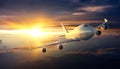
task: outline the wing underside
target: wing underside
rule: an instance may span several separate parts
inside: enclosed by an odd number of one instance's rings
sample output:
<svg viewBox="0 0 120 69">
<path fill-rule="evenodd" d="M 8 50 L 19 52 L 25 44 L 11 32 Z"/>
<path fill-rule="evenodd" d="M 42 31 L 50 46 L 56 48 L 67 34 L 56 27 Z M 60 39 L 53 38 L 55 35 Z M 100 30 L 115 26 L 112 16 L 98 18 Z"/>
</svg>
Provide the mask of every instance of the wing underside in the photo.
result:
<svg viewBox="0 0 120 69">
<path fill-rule="evenodd" d="M 96 27 L 96 29 L 105 30 L 107 29 L 107 25 L 104 25 L 109 21 L 106 19 L 104 19 L 104 22 Z"/>
<path fill-rule="evenodd" d="M 55 46 L 59 44 L 67 43 L 76 41 L 80 41 L 81 40 L 74 39 L 70 39 L 68 40 L 64 40 L 56 42 L 42 46 L 40 46 L 36 48 L 33 49 L 35 49 L 42 48 L 50 46 Z"/>
</svg>

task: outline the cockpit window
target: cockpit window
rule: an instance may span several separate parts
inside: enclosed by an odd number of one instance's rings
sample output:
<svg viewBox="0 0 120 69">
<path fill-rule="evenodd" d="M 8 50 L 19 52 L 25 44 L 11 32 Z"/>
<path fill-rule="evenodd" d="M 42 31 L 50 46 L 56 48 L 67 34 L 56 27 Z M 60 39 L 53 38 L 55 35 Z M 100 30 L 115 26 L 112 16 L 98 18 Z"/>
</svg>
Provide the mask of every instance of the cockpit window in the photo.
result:
<svg viewBox="0 0 120 69">
<path fill-rule="evenodd" d="M 87 27 L 89 25 L 85 24 L 84 27 Z"/>
</svg>

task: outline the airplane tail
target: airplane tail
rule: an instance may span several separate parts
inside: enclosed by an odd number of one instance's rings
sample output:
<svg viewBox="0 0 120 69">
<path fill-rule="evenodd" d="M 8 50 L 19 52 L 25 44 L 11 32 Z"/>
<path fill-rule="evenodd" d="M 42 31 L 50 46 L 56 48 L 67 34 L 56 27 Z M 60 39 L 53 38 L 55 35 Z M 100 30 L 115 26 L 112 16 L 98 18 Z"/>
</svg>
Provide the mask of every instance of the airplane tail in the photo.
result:
<svg viewBox="0 0 120 69">
<path fill-rule="evenodd" d="M 62 29 L 63 29 L 65 33 L 69 33 L 67 29 L 66 28 L 63 23 L 61 23 Z"/>
</svg>

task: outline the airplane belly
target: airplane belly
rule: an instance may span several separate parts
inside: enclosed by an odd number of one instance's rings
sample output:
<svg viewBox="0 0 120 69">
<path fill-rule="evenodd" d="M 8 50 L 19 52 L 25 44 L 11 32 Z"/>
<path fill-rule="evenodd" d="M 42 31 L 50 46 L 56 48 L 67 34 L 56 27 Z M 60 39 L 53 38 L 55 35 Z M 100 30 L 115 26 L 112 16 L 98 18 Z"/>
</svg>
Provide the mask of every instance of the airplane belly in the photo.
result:
<svg viewBox="0 0 120 69">
<path fill-rule="evenodd" d="M 84 33 L 80 33 L 74 37 L 77 39 L 84 40 L 87 40 L 91 38 L 94 34 L 93 32 L 86 32 Z"/>
</svg>

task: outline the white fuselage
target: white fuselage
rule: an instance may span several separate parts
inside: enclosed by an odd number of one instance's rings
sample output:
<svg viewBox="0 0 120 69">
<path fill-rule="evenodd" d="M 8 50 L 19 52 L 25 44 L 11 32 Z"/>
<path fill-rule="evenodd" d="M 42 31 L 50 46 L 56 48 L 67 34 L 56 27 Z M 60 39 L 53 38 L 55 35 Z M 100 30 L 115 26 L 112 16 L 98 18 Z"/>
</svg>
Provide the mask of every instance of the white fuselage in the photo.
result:
<svg viewBox="0 0 120 69">
<path fill-rule="evenodd" d="M 93 35 L 94 37 L 94 35 L 96 31 L 96 29 L 91 26 L 87 24 L 82 24 L 72 30 L 71 32 L 65 34 L 66 39 L 74 39 L 83 40 L 87 40 L 91 38 Z"/>
</svg>

